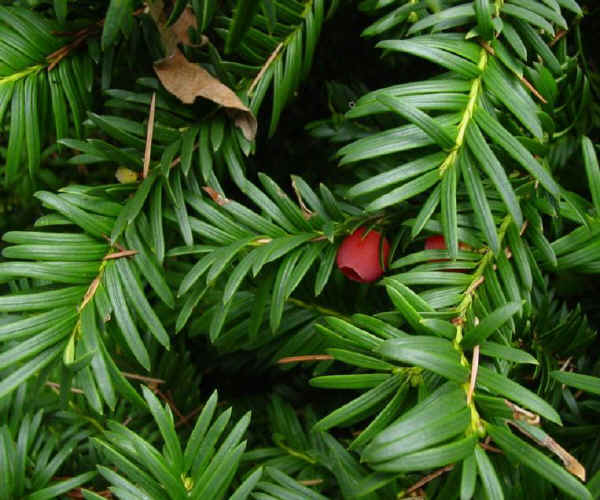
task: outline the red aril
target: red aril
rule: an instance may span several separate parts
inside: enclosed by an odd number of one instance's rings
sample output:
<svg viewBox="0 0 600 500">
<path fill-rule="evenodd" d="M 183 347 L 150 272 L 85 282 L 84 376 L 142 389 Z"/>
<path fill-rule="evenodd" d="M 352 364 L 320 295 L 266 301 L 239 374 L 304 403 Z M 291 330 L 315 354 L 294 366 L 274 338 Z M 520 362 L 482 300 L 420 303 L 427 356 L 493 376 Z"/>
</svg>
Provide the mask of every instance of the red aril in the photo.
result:
<svg viewBox="0 0 600 500">
<path fill-rule="evenodd" d="M 351 280 L 363 283 L 369 283 L 375 281 L 383 274 L 384 270 L 381 265 L 382 260 L 385 268 L 387 266 L 390 247 L 386 238 L 381 235 L 378 231 L 371 230 L 363 237 L 365 231 L 365 227 L 360 227 L 344 239 L 338 250 L 337 257 L 337 266 L 344 275 Z"/>
</svg>

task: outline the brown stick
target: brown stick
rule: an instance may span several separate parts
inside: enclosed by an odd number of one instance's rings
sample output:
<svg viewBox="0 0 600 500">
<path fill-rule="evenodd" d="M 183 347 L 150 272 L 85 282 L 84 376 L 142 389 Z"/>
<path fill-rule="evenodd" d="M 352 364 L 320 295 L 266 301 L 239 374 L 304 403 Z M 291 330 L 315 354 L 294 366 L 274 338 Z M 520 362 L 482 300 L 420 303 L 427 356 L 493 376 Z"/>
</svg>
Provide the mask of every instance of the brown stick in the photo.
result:
<svg viewBox="0 0 600 500">
<path fill-rule="evenodd" d="M 201 412 L 205 405 L 201 405 L 188 414 L 180 418 L 176 424 L 175 423 L 175 428 L 181 427 L 180 426 L 188 423 L 188 421 Z"/>
<path fill-rule="evenodd" d="M 549 44 L 550 47 L 552 47 L 569 32 L 566 30 L 562 29 L 564 30 L 559 31 L 554 38 Z"/>
<path fill-rule="evenodd" d="M 92 35 L 98 32 L 105 22 L 105 19 L 101 19 L 95 23 L 74 33 L 75 39 L 66 45 L 60 48 L 46 57 L 46 60 L 50 63 L 48 67 L 48 71 L 52 71 L 60 61 L 69 55 L 72 51 L 78 47 Z M 141 8 L 133 12 L 133 16 L 137 16 L 143 13 L 145 9 Z"/>
<path fill-rule="evenodd" d="M 494 453 L 503 454 L 503 451 L 499 449 L 484 442 L 480 442 L 479 445 L 486 450 Z"/>
<path fill-rule="evenodd" d="M 108 254 L 103 257 L 103 260 L 112 260 L 135 255 L 139 252 L 136 250 L 124 250 L 117 252 Z"/>
<path fill-rule="evenodd" d="M 145 376 L 133 373 L 127 372 L 120 372 L 127 378 L 137 380 L 153 384 L 161 384 L 165 383 L 165 380 Z"/>
<path fill-rule="evenodd" d="M 143 168 L 143 172 L 142 176 L 144 179 L 148 176 L 150 163 L 151 159 L 151 153 L 153 136 L 155 116 L 156 96 L 156 92 L 153 92 L 151 100 L 147 128 L 146 140 L 144 157 Z"/>
<path fill-rule="evenodd" d="M 520 75 L 516 75 L 519 79 L 538 99 L 545 104 L 547 104 L 546 100 L 529 81 Z M 488 43 L 484 41 L 480 41 L 480 45 L 491 55 L 495 56 L 495 51 Z"/>
<path fill-rule="evenodd" d="M 474 392 L 478 370 L 479 360 L 480 346 L 476 345 L 473 350 L 473 354 L 471 368 L 471 372 L 469 388 L 467 394 L 467 405 L 471 404 L 472 398 Z"/>
<path fill-rule="evenodd" d="M 476 281 L 471 284 L 467 290 L 466 289 L 465 295 L 469 295 L 474 293 L 479 286 L 484 282 L 485 278 L 484 276 L 480 276 Z"/>
<path fill-rule="evenodd" d="M 54 382 L 48 381 L 44 384 L 47 386 L 58 391 L 59 389 L 60 391 L 60 384 Z M 70 391 L 73 393 L 80 394 L 84 394 L 84 391 L 80 389 L 71 386 Z"/>
<path fill-rule="evenodd" d="M 248 97 L 252 95 L 256 87 L 262 78 L 264 74 L 273 61 L 277 56 L 283 45 L 281 41 L 263 65 L 258 73 L 252 82 L 247 92 Z"/>
<path fill-rule="evenodd" d="M 409 489 L 405 491 L 405 495 L 409 495 L 423 486 L 429 482 L 447 472 L 452 470 L 454 468 L 454 464 L 450 464 L 435 471 L 427 475 L 420 480 L 413 484 Z"/>
<path fill-rule="evenodd" d="M 285 357 L 278 360 L 276 364 L 282 364 L 298 362 L 306 362 L 317 361 L 330 360 L 334 359 L 332 356 L 324 354 L 317 354 L 313 355 L 309 355 L 295 356 Z"/>
<path fill-rule="evenodd" d="M 313 486 L 321 484 L 324 482 L 323 479 L 317 478 L 313 479 L 310 479 L 297 481 L 301 484 L 307 486 Z"/>
<path fill-rule="evenodd" d="M 521 76 L 518 76 L 519 80 L 540 100 L 543 104 L 547 104 L 547 101 L 527 79 Z"/>
</svg>

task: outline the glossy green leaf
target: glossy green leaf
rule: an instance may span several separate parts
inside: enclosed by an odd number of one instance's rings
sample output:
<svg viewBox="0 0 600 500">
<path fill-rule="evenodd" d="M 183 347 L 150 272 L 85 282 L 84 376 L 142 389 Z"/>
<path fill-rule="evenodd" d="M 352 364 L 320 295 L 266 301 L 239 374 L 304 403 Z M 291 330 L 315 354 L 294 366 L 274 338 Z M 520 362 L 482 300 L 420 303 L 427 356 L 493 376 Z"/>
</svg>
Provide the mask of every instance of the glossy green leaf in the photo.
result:
<svg viewBox="0 0 600 500">
<path fill-rule="evenodd" d="M 577 373 L 558 371 L 552 371 L 550 374 L 554 379 L 563 384 L 594 394 L 600 395 L 600 377 L 596 377 Z"/>
<path fill-rule="evenodd" d="M 585 168 L 594 206 L 597 214 L 600 214 L 600 168 L 598 165 L 598 160 L 592 141 L 587 137 L 582 137 L 582 150 Z"/>
<path fill-rule="evenodd" d="M 132 13 L 132 4 L 130 0 L 111 0 L 107 12 L 103 28 L 101 40 L 102 47 L 105 51 L 109 46 L 113 45 L 121 28 L 125 21 L 126 16 L 130 16 Z"/>
<path fill-rule="evenodd" d="M 504 500 L 504 495 L 503 490 L 495 469 L 490 459 L 481 446 L 477 445 L 475 448 L 475 456 L 478 472 L 482 482 L 487 498 L 495 500 Z"/>
<path fill-rule="evenodd" d="M 127 344 L 137 360 L 145 369 L 150 370 L 150 360 L 149 355 L 128 307 L 120 277 L 115 264 L 111 263 L 107 265 L 105 272 L 105 277 L 107 289 L 114 310 L 116 321 L 120 329 Z"/>
<path fill-rule="evenodd" d="M 143 290 L 138 281 L 129 262 L 123 259 L 118 259 L 116 265 L 124 290 L 133 306 L 137 312 L 141 320 L 145 323 L 149 330 L 154 336 L 165 348 L 169 349 L 170 344 L 169 337 L 162 323 L 146 297 Z"/>
<path fill-rule="evenodd" d="M 427 421 L 422 421 L 420 426 L 413 429 L 410 433 L 399 439 L 379 446 L 375 442 L 366 447 L 362 454 L 362 459 L 372 464 L 390 461 L 402 456 L 422 450 L 443 442 L 465 431 L 471 420 L 470 409 L 464 408 L 458 412 L 445 414 L 438 418 L 433 418 Z"/>
<path fill-rule="evenodd" d="M 420 336 L 412 336 L 405 339 L 397 339 L 387 340 L 376 350 L 384 357 L 409 364 L 423 367 L 451 380 L 461 383 L 465 382 L 470 371 L 461 364 L 459 355 L 450 342 L 444 339 Z"/>
<path fill-rule="evenodd" d="M 466 136 L 467 144 L 470 150 L 478 161 L 479 166 L 487 175 L 491 180 L 514 220 L 519 228 L 523 222 L 523 217 L 519 202 L 502 164 L 501 164 L 488 144 L 476 124 L 470 123 L 467 129 Z"/>
<path fill-rule="evenodd" d="M 466 457 L 462 463 L 460 493 L 460 500 L 470 500 L 473 496 L 475 490 L 477 478 L 477 471 L 475 458 L 474 454 Z"/>
<path fill-rule="evenodd" d="M 342 425 L 346 422 L 354 420 L 357 416 L 373 412 L 379 403 L 395 392 L 404 381 L 404 377 L 400 375 L 395 377 L 389 378 L 379 385 L 363 394 L 357 398 L 333 411 L 328 415 L 317 422 L 313 429 L 317 431 L 324 431 L 336 426 Z"/>
<path fill-rule="evenodd" d="M 473 449 L 477 441 L 476 435 L 422 451 L 418 451 L 387 462 L 377 463 L 372 466 L 376 471 L 391 472 L 399 472 L 420 471 L 426 469 L 431 469 L 457 462 L 473 453 Z"/>
<path fill-rule="evenodd" d="M 518 363 L 535 364 L 535 365 L 539 364 L 535 357 L 525 351 L 511 347 L 506 346 L 490 341 L 485 341 L 480 344 L 480 350 L 481 354 L 492 357 L 506 360 Z"/>
<path fill-rule="evenodd" d="M 480 321 L 480 323 L 474 328 L 467 332 L 462 342 L 463 346 L 468 349 L 471 348 L 487 339 L 487 338 L 493 334 L 517 312 L 521 307 L 521 303 L 515 302 L 510 302 L 505 305 L 495 310 Z"/>
<path fill-rule="evenodd" d="M 490 137 L 496 144 L 505 150 L 507 154 L 520 164 L 552 194 L 558 198 L 560 191 L 559 187 L 546 169 L 541 165 L 537 161 L 526 148 L 497 121 L 492 118 L 483 108 L 478 108 L 474 114 L 475 121 Z"/>
<path fill-rule="evenodd" d="M 477 386 L 503 396 L 527 408 L 545 418 L 555 423 L 560 424 L 561 420 L 556 410 L 543 399 L 529 390 L 504 376 L 495 372 L 488 368 L 480 366 L 478 371 L 477 382 Z"/>
<path fill-rule="evenodd" d="M 454 140 L 447 131 L 443 128 L 434 120 L 425 113 L 416 108 L 409 105 L 401 100 L 382 93 L 376 99 L 390 110 L 400 115 L 410 122 L 422 129 L 428 135 L 442 148 L 448 150 L 454 146 Z"/>
<path fill-rule="evenodd" d="M 460 163 L 462 174 L 473 208 L 474 213 L 479 227 L 485 235 L 486 240 L 494 253 L 497 254 L 500 250 L 500 244 L 498 239 L 496 227 L 486 193 L 477 169 L 472 162 L 467 152 L 460 157 Z"/>
</svg>

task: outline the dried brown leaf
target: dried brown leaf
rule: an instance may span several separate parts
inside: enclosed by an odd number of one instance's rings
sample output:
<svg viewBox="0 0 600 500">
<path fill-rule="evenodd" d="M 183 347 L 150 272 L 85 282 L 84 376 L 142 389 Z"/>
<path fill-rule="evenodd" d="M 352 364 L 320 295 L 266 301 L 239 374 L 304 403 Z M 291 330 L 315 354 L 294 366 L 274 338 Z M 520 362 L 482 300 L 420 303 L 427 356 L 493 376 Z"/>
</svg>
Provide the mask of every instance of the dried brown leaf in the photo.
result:
<svg viewBox="0 0 600 500">
<path fill-rule="evenodd" d="M 202 34 L 200 44 L 193 44 L 189 34 L 189 28 L 197 30 L 197 19 L 192 10 L 189 6 L 185 8 L 180 16 L 171 26 L 167 26 L 167 17 L 164 11 L 164 5 L 162 0 L 155 0 L 151 2 L 146 2 L 148 7 L 148 11 L 155 22 L 159 31 L 164 48 L 167 56 L 172 55 L 174 51 L 179 43 L 190 46 L 201 46 L 208 42 L 208 38 Z"/>
<path fill-rule="evenodd" d="M 509 421 L 508 423 L 541 446 L 546 448 L 557 456 L 562 462 L 566 470 L 583 481 L 586 481 L 586 468 L 574 457 L 551 437 L 547 434 L 541 438 L 533 434 L 517 422 Z"/>
<path fill-rule="evenodd" d="M 244 137 L 251 142 L 256 135 L 257 125 L 256 119 L 250 110 L 245 106 L 234 92 L 198 64 L 189 61 L 177 47 L 172 55 L 156 62 L 153 67 L 164 87 L 186 104 L 192 104 L 197 97 L 206 98 L 228 109 L 228 113 L 234 118 L 235 124 L 242 130 Z"/>
<path fill-rule="evenodd" d="M 521 407 L 506 399 L 504 399 L 505 404 L 512 410 L 513 414 L 513 419 L 517 421 L 523 421 L 531 425 L 539 426 L 541 421 L 540 416 L 536 414 L 529 411 Z"/>
<path fill-rule="evenodd" d="M 166 55 L 164 59 L 155 62 L 154 69 L 164 87 L 186 104 L 192 104 L 197 97 L 208 99 L 226 108 L 229 115 L 248 141 L 254 140 L 257 129 L 257 121 L 249 108 L 245 106 L 234 92 L 198 64 L 190 62 L 178 48 L 178 44 L 191 45 L 189 34 L 189 28 L 197 28 L 196 17 L 188 6 L 174 24 L 170 28 L 166 24 L 167 19 L 164 10 L 164 5 L 162 0 L 147 1 L 148 11 L 155 22 L 159 31 Z M 203 35 L 200 45 L 207 43 L 208 39 Z"/>
<path fill-rule="evenodd" d="M 225 197 L 220 193 L 219 193 L 211 187 L 207 186 L 203 186 L 202 188 L 211 198 L 214 202 L 221 206 L 222 206 L 229 202 L 230 200 Z"/>
<path fill-rule="evenodd" d="M 173 29 L 167 26 L 167 18 L 164 11 L 164 4 L 162 0 L 151 0 L 146 2 L 148 11 L 157 26 L 165 52 L 167 56 L 171 55 L 176 48 L 177 48 L 178 40 L 177 36 Z"/>
<path fill-rule="evenodd" d="M 306 205 L 296 184 L 296 181 L 293 177 L 292 182 L 292 186 L 295 193 L 302 212 L 303 217 L 307 220 L 311 218 L 314 214 Z"/>
<path fill-rule="evenodd" d="M 192 28 L 194 31 L 197 30 L 197 19 L 192 9 L 188 5 L 184 10 L 178 19 L 171 27 L 171 29 L 175 35 L 177 40 L 184 45 L 193 46 L 203 45 L 208 39 L 203 35 L 200 44 L 194 44 L 190 38 L 189 33 L 189 28 Z"/>
<path fill-rule="evenodd" d="M 97 289 L 100 284 L 101 279 L 101 275 L 97 275 L 91 283 L 86 292 L 83 299 L 81 304 L 79 306 L 78 311 L 82 311 L 83 309 L 90 301 L 94 296 Z"/>
</svg>

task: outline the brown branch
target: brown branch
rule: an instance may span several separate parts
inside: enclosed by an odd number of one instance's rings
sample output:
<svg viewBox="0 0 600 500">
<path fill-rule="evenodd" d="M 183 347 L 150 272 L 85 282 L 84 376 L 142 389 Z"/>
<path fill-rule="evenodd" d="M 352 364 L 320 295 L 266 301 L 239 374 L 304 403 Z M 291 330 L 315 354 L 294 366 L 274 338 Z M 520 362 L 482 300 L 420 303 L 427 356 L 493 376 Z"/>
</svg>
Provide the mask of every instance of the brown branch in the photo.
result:
<svg viewBox="0 0 600 500">
<path fill-rule="evenodd" d="M 156 378 L 149 377 L 133 373 L 122 371 L 124 372 L 121 372 L 123 376 L 130 379 L 139 380 L 147 383 L 154 384 L 161 384 L 165 383 L 165 380 Z"/>
<path fill-rule="evenodd" d="M 178 165 L 181 161 L 182 157 L 180 155 L 173 160 L 169 166 L 169 168 L 172 168 Z M 196 143 L 192 149 L 192 152 L 195 152 L 198 148 L 199 147 L 199 143 Z"/>
<path fill-rule="evenodd" d="M 517 75 L 517 76 L 522 83 L 544 104 L 547 104 L 547 101 L 535 88 L 525 77 Z"/>
<path fill-rule="evenodd" d="M 171 409 L 176 415 L 176 416 L 181 419 L 185 417 L 184 416 L 179 409 L 178 409 L 173 400 L 171 391 L 169 390 L 168 389 L 167 394 L 164 393 L 158 389 L 154 392 L 160 397 L 168 404 Z"/>
<path fill-rule="evenodd" d="M 485 280 L 485 276 L 481 276 L 471 284 L 468 288 L 465 293 L 467 295 L 472 295 L 477 289 Z"/>
<path fill-rule="evenodd" d="M 323 360 L 334 360 L 333 356 L 324 354 L 317 354 L 313 355 L 306 355 L 285 357 L 278 360 L 276 364 L 282 364 L 298 362 L 325 361 Z"/>
<path fill-rule="evenodd" d="M 102 237 L 109 243 L 116 248 L 121 251 L 125 251 L 126 250 L 122 245 L 117 242 L 112 243 L 111 238 L 108 236 L 104 234 L 102 234 Z"/>
<path fill-rule="evenodd" d="M 273 61 L 277 56 L 283 45 L 283 42 L 280 42 L 273 52 L 266 61 L 261 68 L 259 72 L 254 79 L 251 84 L 247 92 L 247 96 L 252 96 L 253 92 L 267 70 Z"/>
<path fill-rule="evenodd" d="M 480 40 L 479 42 L 480 44 L 490 55 L 495 56 L 495 52 L 493 48 L 485 41 L 484 40 Z"/>
<path fill-rule="evenodd" d="M 487 451 L 493 452 L 494 453 L 503 454 L 503 451 L 496 447 L 492 446 L 485 442 L 480 442 L 479 445 L 484 449 Z"/>
<path fill-rule="evenodd" d="M 562 29 L 564 30 L 559 31 L 553 39 L 549 44 L 550 47 L 552 47 L 569 32 L 566 30 Z"/>
<path fill-rule="evenodd" d="M 48 71 L 52 71 L 60 61 L 66 57 L 75 49 L 85 42 L 89 37 L 98 33 L 104 24 L 105 19 L 102 19 L 85 28 L 84 28 L 73 34 L 74 40 L 47 56 L 46 59 L 49 62 Z M 141 8 L 133 12 L 133 16 L 137 16 L 143 13 L 145 9 Z M 62 33 L 54 33 L 59 35 Z"/>
<path fill-rule="evenodd" d="M 175 425 L 175 429 L 181 426 L 182 425 L 186 424 L 195 416 L 201 412 L 205 405 L 201 405 L 188 414 L 180 418 Z"/>
<path fill-rule="evenodd" d="M 117 252 L 108 254 L 103 257 L 103 260 L 112 260 L 121 258 L 125 257 L 129 257 L 138 254 L 138 250 L 124 250 Z"/>
<path fill-rule="evenodd" d="M 547 104 L 547 101 L 528 80 L 521 75 L 515 74 L 516 76 L 542 103 Z M 494 50 L 488 43 L 484 41 L 479 41 L 480 45 L 491 55 L 494 56 L 496 55 Z M 565 35 L 563 33 L 559 38 L 557 34 L 558 39 Z"/>
<path fill-rule="evenodd" d="M 435 471 L 427 475 L 420 480 L 413 484 L 410 488 L 405 491 L 405 495 L 409 495 L 434 479 L 449 471 L 450 471 L 454 468 L 454 464 L 450 464 Z"/>
<path fill-rule="evenodd" d="M 93 33 L 97 32 L 98 27 L 95 26 L 96 29 L 87 28 L 78 32 L 80 33 L 73 41 L 54 52 L 46 57 L 46 60 L 50 63 L 48 67 L 49 72 L 53 70 L 60 61 L 69 55 L 71 51 L 72 51 L 78 47 Z"/>
<path fill-rule="evenodd" d="M 82 492 L 82 488 L 78 487 L 66 493 L 67 497 L 75 499 L 83 499 L 85 498 Z M 108 490 L 104 490 L 100 491 L 94 491 L 94 493 L 104 498 L 111 499 L 113 498 L 112 493 Z M 88 490 L 93 491 L 91 488 L 87 487 Z M 52 479 L 57 479 L 56 477 Z"/>
<path fill-rule="evenodd" d="M 57 391 L 59 391 L 61 387 L 61 385 L 57 383 L 51 381 L 47 381 L 46 383 L 45 381 L 45 385 Z M 70 391 L 73 393 L 80 394 L 84 394 L 84 391 L 80 389 L 71 386 Z"/>
</svg>

